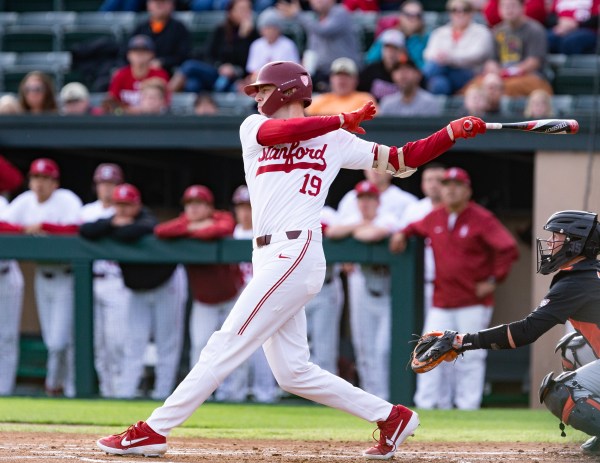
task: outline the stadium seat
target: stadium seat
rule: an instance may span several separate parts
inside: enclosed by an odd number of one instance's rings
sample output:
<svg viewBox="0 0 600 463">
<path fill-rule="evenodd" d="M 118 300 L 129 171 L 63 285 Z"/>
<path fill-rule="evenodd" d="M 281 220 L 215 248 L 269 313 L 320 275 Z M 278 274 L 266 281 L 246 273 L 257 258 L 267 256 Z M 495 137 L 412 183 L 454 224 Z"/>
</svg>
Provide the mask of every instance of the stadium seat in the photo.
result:
<svg viewBox="0 0 600 463">
<path fill-rule="evenodd" d="M 67 51 L 72 50 L 75 45 L 94 40 L 100 38 L 105 37 L 113 39 L 119 42 L 122 40 L 123 34 L 119 27 L 100 26 L 75 25 L 73 26 L 69 26 L 64 29 L 62 35 L 62 42 L 61 49 Z"/>
<path fill-rule="evenodd" d="M 98 11 L 104 0 L 61 0 L 62 4 L 62 10 L 67 11 L 83 12 L 86 11 Z"/>
<path fill-rule="evenodd" d="M 80 26 L 105 27 L 111 28 L 114 33 L 124 34 L 127 35 L 131 33 L 137 23 L 136 17 L 136 13 L 132 12 L 102 12 L 97 11 L 93 12 L 81 12 L 76 15 L 75 25 Z"/>
<path fill-rule="evenodd" d="M 60 45 L 60 38 L 58 33 L 51 27 L 29 26 L 12 25 L 6 26 L 0 38 L 1 42 L 1 51 L 24 52 L 45 52 L 59 51 Z"/>
<path fill-rule="evenodd" d="M 232 93 L 227 93 L 213 92 L 212 96 L 219 109 L 219 114 L 226 115 L 247 115 L 253 113 L 255 106 L 255 101 L 244 94 Z"/>
<path fill-rule="evenodd" d="M 573 96 L 569 95 L 553 95 L 552 99 L 552 103 L 554 110 L 556 116 L 567 118 L 571 117 L 573 110 Z"/>
<path fill-rule="evenodd" d="M 0 52 L 0 69 L 4 69 L 5 67 L 14 65 L 16 62 L 17 57 L 17 53 L 13 52 Z"/>
<path fill-rule="evenodd" d="M 14 12 L 0 12 L 0 30 L 4 27 L 8 25 L 12 25 L 17 23 L 18 18 L 18 14 Z"/>
<path fill-rule="evenodd" d="M 196 98 L 196 93 L 190 92 L 180 92 L 171 94 L 171 113 L 175 115 L 189 115 L 193 114 L 194 107 L 194 103 Z"/>
<path fill-rule="evenodd" d="M 582 116 L 591 116 L 594 112 L 599 115 L 600 107 L 600 98 L 594 95 L 578 95 L 573 98 L 572 112 L 571 116 L 576 118 Z"/>
<path fill-rule="evenodd" d="M 376 26 L 379 14 L 371 12 L 354 12 L 352 15 L 353 24 L 357 33 L 360 38 L 360 45 L 362 52 L 367 51 L 373 42 L 374 39 Z"/>
<path fill-rule="evenodd" d="M 283 21 L 282 34 L 294 41 L 296 45 L 301 56 L 305 48 L 306 44 L 306 37 L 303 29 L 301 25 L 294 21 L 290 20 Z"/>
<path fill-rule="evenodd" d="M 26 74 L 32 71 L 41 71 L 50 75 L 54 78 L 56 84 L 56 88 L 61 88 L 63 81 L 63 74 L 69 70 L 71 63 L 71 55 L 67 52 L 59 52 L 43 53 L 33 52 L 31 53 L 22 53 L 16 54 L 16 59 L 11 63 L 2 66 L 3 78 L 3 87 L 2 91 L 9 92 L 14 92 L 18 91 L 19 83 Z"/>
<path fill-rule="evenodd" d="M 555 94 L 569 94 L 574 95 L 589 94 L 593 94 L 594 76 L 600 67 L 600 56 L 596 55 L 571 55 L 566 57 L 564 65 L 557 68 L 553 83 Z"/>
<path fill-rule="evenodd" d="M 4 0 L 4 11 L 11 12 L 26 12 L 39 11 L 41 12 L 46 11 L 59 10 L 61 0 Z"/>
<path fill-rule="evenodd" d="M 446 98 L 446 102 L 444 108 L 444 113 L 450 115 L 458 115 L 458 114 L 463 106 L 464 100 L 464 95 L 451 95 Z"/>
<path fill-rule="evenodd" d="M 43 12 L 28 12 L 19 14 L 17 20 L 16 24 L 23 26 L 55 27 L 62 27 L 73 24 L 75 23 L 76 13 L 64 11 L 47 11 Z"/>
<path fill-rule="evenodd" d="M 225 20 L 225 11 L 208 11 L 193 15 L 193 21 L 189 29 L 192 36 L 193 47 L 195 52 L 204 52 L 206 48 L 208 40 L 210 37 L 214 29 Z"/>
<path fill-rule="evenodd" d="M 196 14 L 200 14 L 201 13 L 196 13 L 192 11 L 173 11 L 173 18 L 181 22 L 185 25 L 188 30 L 192 28 L 193 26 Z"/>
</svg>

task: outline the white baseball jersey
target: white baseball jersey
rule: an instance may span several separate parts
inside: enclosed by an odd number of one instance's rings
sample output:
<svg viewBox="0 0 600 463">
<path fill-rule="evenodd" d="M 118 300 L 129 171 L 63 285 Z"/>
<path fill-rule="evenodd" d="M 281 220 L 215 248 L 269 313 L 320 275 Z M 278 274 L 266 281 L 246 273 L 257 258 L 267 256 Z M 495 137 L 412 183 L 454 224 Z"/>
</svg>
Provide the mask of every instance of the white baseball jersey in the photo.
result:
<svg viewBox="0 0 600 463">
<path fill-rule="evenodd" d="M 82 205 L 81 201 L 77 195 L 69 190 L 59 188 L 53 192 L 49 198 L 43 203 L 39 202 L 34 192 L 29 190 L 19 195 L 11 202 L 5 216 L 5 220 L 10 223 L 26 226 L 46 222 L 61 225 L 75 224 L 79 222 L 80 209 Z"/>
<path fill-rule="evenodd" d="M 255 237 L 280 231 L 299 230 L 321 230 L 320 213 L 324 205 L 327 193 L 340 168 L 359 169 L 371 168 L 374 158 L 368 154 L 374 152 L 375 143 L 363 140 L 343 130 L 338 130 L 306 141 L 268 147 L 261 146 L 256 140 L 258 129 L 268 118 L 261 115 L 251 115 L 242 124 L 240 130 L 246 179 L 252 201 L 252 209 L 253 225 Z"/>
</svg>

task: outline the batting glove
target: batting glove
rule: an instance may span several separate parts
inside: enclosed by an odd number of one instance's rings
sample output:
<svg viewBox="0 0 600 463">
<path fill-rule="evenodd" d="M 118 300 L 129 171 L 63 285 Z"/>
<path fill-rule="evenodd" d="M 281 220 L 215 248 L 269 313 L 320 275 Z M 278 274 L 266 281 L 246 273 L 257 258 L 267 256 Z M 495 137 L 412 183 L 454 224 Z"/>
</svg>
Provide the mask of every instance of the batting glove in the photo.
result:
<svg viewBox="0 0 600 463">
<path fill-rule="evenodd" d="M 341 128 L 354 133 L 361 134 L 365 134 L 366 132 L 360 125 L 361 122 L 373 119 L 376 113 L 375 104 L 371 101 L 369 101 L 361 108 L 350 113 L 341 113 L 340 116 Z"/>
<path fill-rule="evenodd" d="M 468 116 L 457 120 L 452 121 L 447 127 L 451 139 L 455 140 L 458 138 L 472 138 L 479 134 L 482 134 L 486 132 L 486 123 L 478 117 Z"/>
</svg>

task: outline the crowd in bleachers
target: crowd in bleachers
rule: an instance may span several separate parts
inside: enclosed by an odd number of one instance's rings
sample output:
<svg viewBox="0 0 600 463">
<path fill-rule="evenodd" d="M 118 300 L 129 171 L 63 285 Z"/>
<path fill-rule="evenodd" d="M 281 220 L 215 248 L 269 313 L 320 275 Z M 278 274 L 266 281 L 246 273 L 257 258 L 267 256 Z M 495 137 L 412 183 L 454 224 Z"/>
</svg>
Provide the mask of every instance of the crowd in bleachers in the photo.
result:
<svg viewBox="0 0 600 463">
<path fill-rule="evenodd" d="M 317 93 L 331 93 L 334 75 L 332 64 L 337 58 L 348 58 L 355 63 L 350 74 L 356 81 L 347 92 L 369 92 L 381 107 L 380 115 L 423 116 L 449 114 L 522 115 L 532 90 L 545 90 L 552 110 L 544 116 L 581 114 L 592 111 L 593 78 L 598 65 L 597 42 L 598 0 L 587 0 L 574 6 L 561 0 L 505 0 L 393 1 L 355 0 L 263 1 L 237 0 L 41 0 L 22 2 L 5 0 L 0 1 L 0 93 L 0 113 L 59 112 L 65 114 L 245 114 L 254 111 L 254 102 L 241 91 L 266 61 L 281 59 L 299 61 L 312 73 Z M 488 91 L 494 84 L 502 87 L 499 99 Z M 79 83 L 77 91 L 62 91 L 69 83 Z M 488 82 L 490 73 L 500 78 L 500 83 Z M 152 84 L 141 84 L 151 78 Z"/>
</svg>

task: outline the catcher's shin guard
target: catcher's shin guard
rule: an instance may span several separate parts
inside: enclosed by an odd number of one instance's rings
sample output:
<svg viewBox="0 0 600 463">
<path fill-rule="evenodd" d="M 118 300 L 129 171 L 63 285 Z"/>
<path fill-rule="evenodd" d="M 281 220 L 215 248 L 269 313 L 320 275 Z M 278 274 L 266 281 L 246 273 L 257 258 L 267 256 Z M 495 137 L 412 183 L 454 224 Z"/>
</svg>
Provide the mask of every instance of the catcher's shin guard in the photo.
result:
<svg viewBox="0 0 600 463">
<path fill-rule="evenodd" d="M 581 386 L 576 379 L 576 372 L 565 372 L 553 379 L 553 371 L 543 379 L 539 392 L 540 403 L 544 403 L 551 413 L 561 419 L 560 427 L 562 436 L 565 436 L 563 422 L 592 436 L 600 435 L 600 398 Z"/>
</svg>

